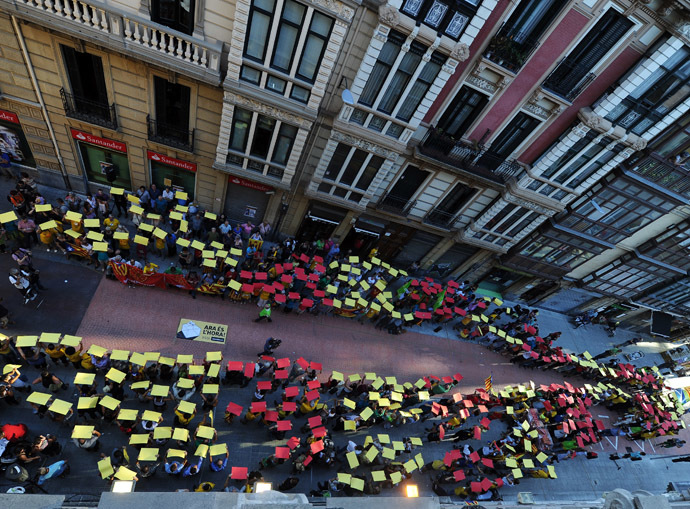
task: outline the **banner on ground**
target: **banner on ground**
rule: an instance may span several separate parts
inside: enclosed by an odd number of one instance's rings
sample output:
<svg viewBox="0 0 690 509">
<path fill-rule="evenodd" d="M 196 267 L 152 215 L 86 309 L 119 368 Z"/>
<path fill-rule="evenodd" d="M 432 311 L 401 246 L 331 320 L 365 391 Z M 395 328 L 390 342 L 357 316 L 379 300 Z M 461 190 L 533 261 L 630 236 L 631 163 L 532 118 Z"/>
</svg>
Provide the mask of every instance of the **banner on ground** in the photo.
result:
<svg viewBox="0 0 690 509">
<path fill-rule="evenodd" d="M 179 323 L 176 337 L 181 339 L 224 344 L 227 338 L 228 329 L 228 325 L 219 324 L 182 318 Z"/>
</svg>

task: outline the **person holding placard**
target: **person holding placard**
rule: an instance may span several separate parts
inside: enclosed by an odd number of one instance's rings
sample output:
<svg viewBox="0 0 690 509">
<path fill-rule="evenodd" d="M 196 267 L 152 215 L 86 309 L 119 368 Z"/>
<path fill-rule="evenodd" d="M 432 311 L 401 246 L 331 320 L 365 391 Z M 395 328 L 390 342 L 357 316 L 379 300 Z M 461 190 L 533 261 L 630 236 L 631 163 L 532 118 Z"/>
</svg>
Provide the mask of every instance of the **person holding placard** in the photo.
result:
<svg viewBox="0 0 690 509">
<path fill-rule="evenodd" d="M 103 435 L 97 430 L 93 429 L 91 438 L 73 438 L 73 442 L 77 447 L 85 450 L 89 452 L 95 452 L 99 450 L 100 446 L 99 438 Z"/>
</svg>

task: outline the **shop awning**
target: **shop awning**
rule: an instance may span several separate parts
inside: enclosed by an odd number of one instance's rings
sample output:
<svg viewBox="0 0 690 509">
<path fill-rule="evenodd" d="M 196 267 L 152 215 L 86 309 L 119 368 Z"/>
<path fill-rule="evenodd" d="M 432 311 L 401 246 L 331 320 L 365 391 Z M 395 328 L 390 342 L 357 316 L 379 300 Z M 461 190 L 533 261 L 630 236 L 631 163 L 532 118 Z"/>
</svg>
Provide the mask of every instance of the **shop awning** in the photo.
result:
<svg viewBox="0 0 690 509">
<path fill-rule="evenodd" d="M 503 300 L 502 295 L 499 293 L 495 291 L 482 287 L 482 284 L 480 284 L 475 292 L 476 294 L 489 297 L 496 298 L 500 300 Z"/>
</svg>

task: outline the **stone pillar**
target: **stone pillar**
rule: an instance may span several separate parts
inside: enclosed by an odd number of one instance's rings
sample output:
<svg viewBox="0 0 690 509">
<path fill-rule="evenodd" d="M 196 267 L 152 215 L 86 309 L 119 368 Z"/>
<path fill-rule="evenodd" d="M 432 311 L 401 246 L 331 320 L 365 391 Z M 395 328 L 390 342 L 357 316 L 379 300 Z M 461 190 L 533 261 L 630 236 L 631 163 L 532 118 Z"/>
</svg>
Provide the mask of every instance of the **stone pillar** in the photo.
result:
<svg viewBox="0 0 690 509">
<path fill-rule="evenodd" d="M 299 195 L 289 200 L 289 208 L 282 222 L 280 229 L 281 232 L 289 236 L 295 236 L 308 209 L 309 201 L 304 195 Z"/>
<path fill-rule="evenodd" d="M 428 269 L 445 253 L 455 244 L 453 238 L 445 238 L 440 241 L 422 258 L 421 263 L 421 269 Z"/>
<path fill-rule="evenodd" d="M 495 253 L 482 249 L 450 274 L 451 278 L 456 279 L 460 278 L 475 282 L 482 278 L 486 273 L 490 271 L 493 266 L 496 259 Z"/>
<path fill-rule="evenodd" d="M 354 221 L 356 213 L 353 211 L 348 211 L 344 218 L 332 234 L 331 237 L 334 241 L 340 243 L 347 235 L 354 224 Z"/>
</svg>

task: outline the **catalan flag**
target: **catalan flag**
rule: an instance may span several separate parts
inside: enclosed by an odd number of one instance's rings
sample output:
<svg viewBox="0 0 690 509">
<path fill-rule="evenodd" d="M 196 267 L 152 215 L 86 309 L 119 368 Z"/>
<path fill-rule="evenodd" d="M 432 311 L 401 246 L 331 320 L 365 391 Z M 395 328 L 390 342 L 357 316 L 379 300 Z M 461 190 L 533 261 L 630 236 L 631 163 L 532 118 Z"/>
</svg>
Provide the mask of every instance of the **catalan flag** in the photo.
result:
<svg viewBox="0 0 690 509">
<path fill-rule="evenodd" d="M 484 382 L 485 388 L 487 392 L 491 391 L 492 387 L 492 375 L 490 375 L 490 376 L 486 378 Z"/>
</svg>

